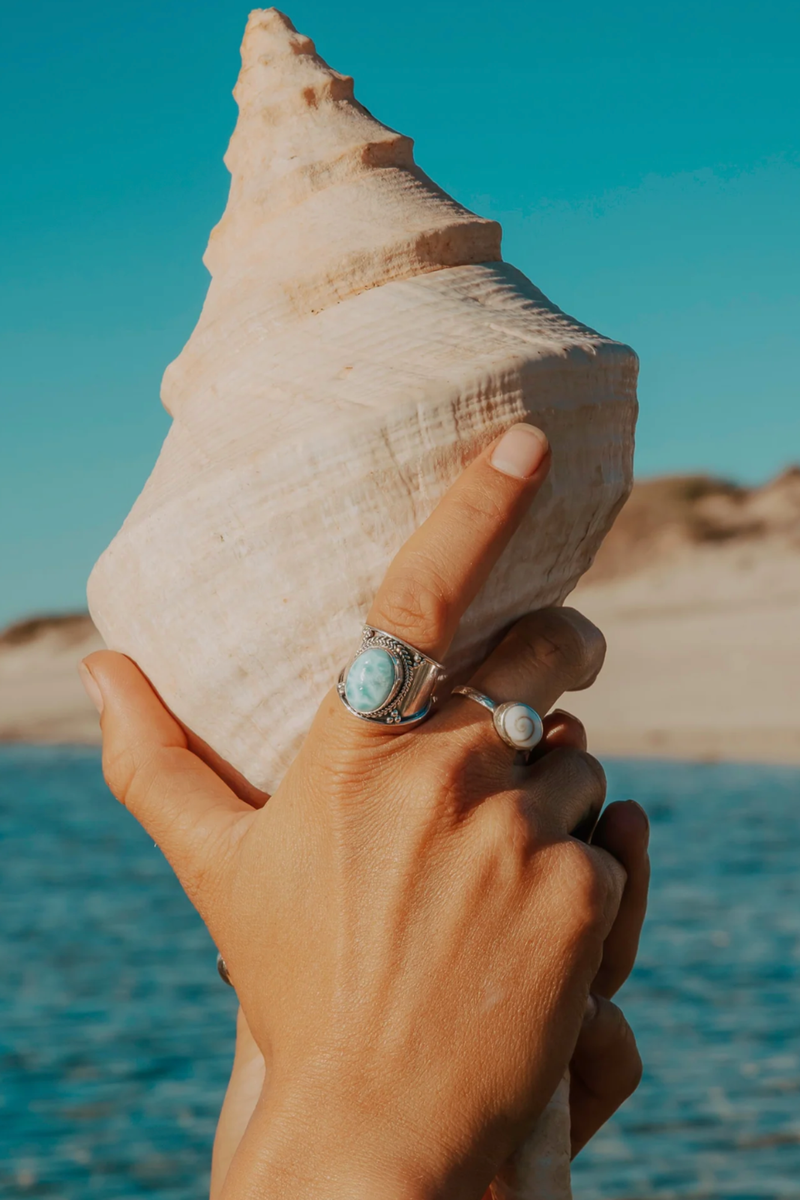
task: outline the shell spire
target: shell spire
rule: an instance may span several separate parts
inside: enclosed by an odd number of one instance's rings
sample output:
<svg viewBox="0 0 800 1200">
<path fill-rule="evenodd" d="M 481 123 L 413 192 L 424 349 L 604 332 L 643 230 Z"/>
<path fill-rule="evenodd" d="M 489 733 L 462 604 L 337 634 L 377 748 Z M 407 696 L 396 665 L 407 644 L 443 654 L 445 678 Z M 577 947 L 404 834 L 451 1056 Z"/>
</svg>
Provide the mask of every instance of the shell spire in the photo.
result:
<svg viewBox="0 0 800 1200">
<path fill-rule="evenodd" d="M 273 8 L 251 12 L 241 48 L 242 68 L 234 93 L 240 115 L 224 160 L 232 176 L 227 209 L 212 234 L 203 260 L 213 278 L 198 329 L 165 380 L 162 398 L 170 413 L 180 409 L 184 370 L 192 373 L 191 360 L 212 324 L 216 343 L 226 334 L 219 320 L 237 324 L 245 311 L 274 326 L 277 335 L 283 322 L 309 316 L 368 289 L 443 268 L 501 260 L 499 223 L 474 215 L 447 195 L 414 162 L 412 140 L 380 123 L 354 98 L 353 79 L 330 68 L 317 54 L 311 39 L 298 33 L 287 16 Z"/>
</svg>

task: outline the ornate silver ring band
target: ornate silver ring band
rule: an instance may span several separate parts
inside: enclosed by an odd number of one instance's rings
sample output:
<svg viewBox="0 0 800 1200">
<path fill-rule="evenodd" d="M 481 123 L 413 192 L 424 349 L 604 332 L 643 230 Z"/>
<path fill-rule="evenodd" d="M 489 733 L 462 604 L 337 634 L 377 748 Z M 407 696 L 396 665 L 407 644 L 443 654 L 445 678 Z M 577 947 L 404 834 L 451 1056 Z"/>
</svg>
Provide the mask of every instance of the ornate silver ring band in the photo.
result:
<svg viewBox="0 0 800 1200">
<path fill-rule="evenodd" d="M 462 695 L 480 704 L 491 713 L 495 729 L 502 740 L 511 747 L 521 752 L 531 752 L 543 738 L 543 724 L 540 715 L 529 705 L 517 701 L 497 703 L 484 694 L 466 685 L 459 685 L 453 689 L 453 694 Z"/>
<path fill-rule="evenodd" d="M 445 674 L 444 666 L 394 635 L 365 625 L 358 650 L 340 674 L 337 691 L 344 706 L 350 714 L 362 720 L 383 725 L 399 731 L 421 722 L 429 713 L 435 697 L 435 689 Z"/>
</svg>

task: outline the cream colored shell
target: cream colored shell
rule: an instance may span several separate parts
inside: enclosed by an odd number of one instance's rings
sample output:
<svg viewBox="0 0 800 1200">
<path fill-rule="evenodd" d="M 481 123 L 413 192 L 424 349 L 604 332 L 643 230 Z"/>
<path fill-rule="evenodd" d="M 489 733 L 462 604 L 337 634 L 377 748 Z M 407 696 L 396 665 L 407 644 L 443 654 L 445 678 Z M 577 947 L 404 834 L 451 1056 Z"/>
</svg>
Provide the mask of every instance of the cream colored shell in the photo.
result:
<svg viewBox="0 0 800 1200">
<path fill-rule="evenodd" d="M 88 587 L 92 614 L 107 643 L 132 655 L 179 717 L 259 787 L 274 789 L 308 727 L 312 713 L 356 643 L 362 619 L 388 561 L 469 459 L 504 427 L 529 415 L 549 433 L 555 451 L 551 481 L 465 621 L 451 663 L 475 662 L 512 620 L 535 606 L 560 601 L 585 570 L 630 484 L 636 366 L 634 353 L 564 316 L 519 272 L 500 260 L 500 227 L 460 208 L 414 165 L 410 140 L 380 125 L 352 97 L 352 81 L 329 69 L 283 15 L 270 9 L 251 14 L 242 50 L 243 68 L 235 91 L 241 114 L 226 157 L 233 178 L 227 212 L 212 234 L 205 260 L 214 277 L 196 331 L 164 378 L 163 401 L 175 418 L 154 471 L 118 536 L 96 565 Z"/>
<path fill-rule="evenodd" d="M 513 620 L 533 608 L 562 601 L 588 565 L 630 487 L 637 365 L 634 353 L 563 314 L 520 272 L 500 259 L 500 227 L 463 209 L 414 164 L 411 140 L 381 125 L 353 97 L 352 80 L 330 69 L 284 16 L 273 9 L 251 13 L 242 48 L 242 70 L 234 93 L 241 113 L 225 160 L 232 175 L 229 203 L 204 256 L 213 279 L 195 332 L 164 378 L 162 398 L 174 419 L 156 466 L 122 529 L 94 568 L 89 585 L 90 610 L 107 644 L 134 658 L 178 717 L 257 787 L 273 790 L 299 746 L 320 700 L 354 649 L 367 608 L 390 559 L 470 459 L 505 427 L 527 417 L 545 429 L 553 444 L 553 468 L 547 485 L 466 618 L 447 662 L 461 673 L 481 658 Z"/>
</svg>

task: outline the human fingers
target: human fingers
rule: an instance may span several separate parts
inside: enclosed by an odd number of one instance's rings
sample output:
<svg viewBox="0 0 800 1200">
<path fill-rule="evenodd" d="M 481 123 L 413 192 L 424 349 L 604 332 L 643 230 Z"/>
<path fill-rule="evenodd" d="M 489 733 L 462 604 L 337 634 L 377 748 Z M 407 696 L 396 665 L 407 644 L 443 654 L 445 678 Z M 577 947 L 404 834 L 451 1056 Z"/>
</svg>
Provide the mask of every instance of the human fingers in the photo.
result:
<svg viewBox="0 0 800 1200">
<path fill-rule="evenodd" d="M 529 614 L 515 624 L 500 644 L 469 680 L 469 686 L 498 704 L 518 701 L 544 715 L 564 692 L 580 687 L 586 679 L 596 677 L 605 656 L 605 641 L 601 632 L 586 618 L 574 609 L 552 607 Z M 514 752 L 498 735 L 491 715 L 471 697 L 454 694 L 431 724 L 456 735 L 451 745 L 487 755 L 509 769 L 514 762 Z"/>
<path fill-rule="evenodd" d="M 261 808 L 268 802 L 269 794 L 251 784 L 246 778 L 207 743 L 192 731 L 182 725 L 186 734 L 188 749 L 210 767 L 229 787 L 235 794 L 252 808 Z"/>
<path fill-rule="evenodd" d="M 531 767 L 522 767 L 517 774 L 519 793 L 523 809 L 539 837 L 558 839 L 571 836 L 587 842 L 606 798 L 606 775 L 599 761 L 585 751 L 569 747 L 558 747 L 544 755 Z"/>
<path fill-rule="evenodd" d="M 570 1112 L 572 1156 L 576 1155 L 598 1130 L 637 1088 L 642 1074 L 642 1063 L 633 1033 L 621 1010 L 607 998 L 592 994 L 570 1065 Z"/>
<path fill-rule="evenodd" d="M 649 823 L 645 812 L 634 800 L 611 804 L 599 821 L 592 837 L 592 844 L 610 854 L 622 864 L 626 873 L 626 883 L 615 922 L 605 941 L 602 962 L 592 988 L 597 994 L 607 997 L 614 995 L 628 977 L 634 964 L 647 905 L 650 874 L 650 865 L 648 852 L 649 834 Z"/>
<path fill-rule="evenodd" d="M 492 691 L 492 699 L 499 701 L 520 699 L 546 713 L 564 692 L 581 689 L 586 682 L 597 676 L 605 658 L 606 644 L 602 632 L 584 615 L 571 607 L 551 607 L 533 612 L 518 620 L 499 645 L 475 672 L 469 684 L 479 690 Z M 499 688 L 502 694 L 494 695 Z"/>
<path fill-rule="evenodd" d="M 368 624 L 394 634 L 435 659 L 443 657 L 458 626 L 460 618 L 488 576 L 547 475 L 551 456 L 545 435 L 533 426 L 517 423 L 466 468 L 419 530 L 406 542 L 391 564 L 369 612 Z"/>
<path fill-rule="evenodd" d="M 81 665 L 81 674 L 88 692 L 99 706 L 103 741 L 103 771 L 110 790 L 132 813 L 165 854 L 191 899 L 197 903 L 198 882 L 207 869 L 212 853 L 229 837 L 239 818 L 253 811 L 205 764 L 188 749 L 187 738 L 179 723 L 169 714 L 138 667 L 126 656 L 106 650 L 89 655 Z"/>
<path fill-rule="evenodd" d="M 551 750 L 565 748 L 586 751 L 588 743 L 585 727 L 579 718 L 568 712 L 560 709 L 547 714 L 543 719 L 543 735 L 541 744 L 532 752 L 529 765 Z"/>
</svg>

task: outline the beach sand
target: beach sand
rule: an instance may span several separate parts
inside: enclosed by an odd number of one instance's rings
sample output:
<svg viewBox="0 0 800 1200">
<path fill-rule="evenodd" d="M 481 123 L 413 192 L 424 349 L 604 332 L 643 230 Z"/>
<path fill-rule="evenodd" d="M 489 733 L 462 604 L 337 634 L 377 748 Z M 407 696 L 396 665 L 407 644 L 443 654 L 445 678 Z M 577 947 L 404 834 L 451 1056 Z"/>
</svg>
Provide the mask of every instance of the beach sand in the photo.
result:
<svg viewBox="0 0 800 1200">
<path fill-rule="evenodd" d="M 66 616 L 40 617 L 17 623 L 0 634 L 0 741 L 92 744 L 100 741 L 97 714 L 85 694 L 77 672 L 77 665 L 84 656 L 104 646 L 87 613 Z"/>
<path fill-rule="evenodd" d="M 604 670 L 591 690 L 566 696 L 563 705 L 580 716 L 589 731 L 590 749 L 602 755 L 787 763 L 800 763 L 800 553 L 791 556 L 774 547 L 711 546 L 633 577 L 579 587 L 570 600 L 604 631 L 609 646 Z"/>
</svg>

